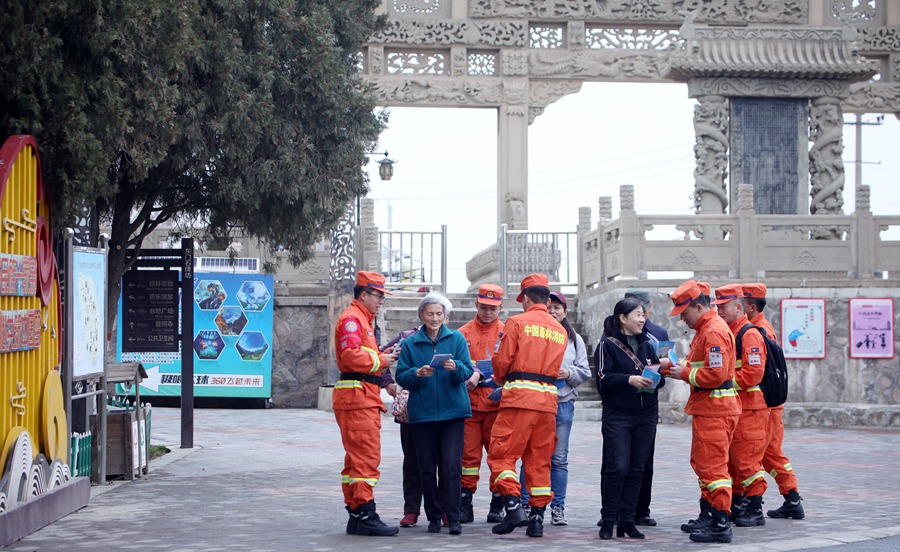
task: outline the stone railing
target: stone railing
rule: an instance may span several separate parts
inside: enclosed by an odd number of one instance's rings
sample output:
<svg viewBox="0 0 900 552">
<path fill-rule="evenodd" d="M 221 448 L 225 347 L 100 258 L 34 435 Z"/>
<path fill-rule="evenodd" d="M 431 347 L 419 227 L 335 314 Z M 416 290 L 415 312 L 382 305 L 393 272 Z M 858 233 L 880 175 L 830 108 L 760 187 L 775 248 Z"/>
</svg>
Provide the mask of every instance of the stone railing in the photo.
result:
<svg viewBox="0 0 900 552">
<path fill-rule="evenodd" d="M 646 279 L 659 272 L 685 272 L 706 278 L 757 279 L 789 279 L 809 282 L 843 280 L 882 280 L 889 272 L 900 270 L 900 241 L 881 240 L 881 233 L 900 224 L 900 216 L 873 216 L 866 200 L 858 201 L 856 212 L 850 215 L 757 215 L 753 210 L 752 185 L 741 184 L 737 213 L 718 215 L 650 216 L 637 214 L 631 202 L 622 201 L 629 208 L 621 209 L 617 220 L 604 218 L 592 229 L 588 210 L 583 207 L 579 226 L 580 248 L 580 291 L 603 285 L 619 279 Z M 633 197 L 631 186 L 622 186 L 623 197 Z M 868 187 L 862 186 L 858 193 L 860 198 L 867 197 Z M 601 198 L 601 206 L 609 203 L 609 198 Z"/>
</svg>

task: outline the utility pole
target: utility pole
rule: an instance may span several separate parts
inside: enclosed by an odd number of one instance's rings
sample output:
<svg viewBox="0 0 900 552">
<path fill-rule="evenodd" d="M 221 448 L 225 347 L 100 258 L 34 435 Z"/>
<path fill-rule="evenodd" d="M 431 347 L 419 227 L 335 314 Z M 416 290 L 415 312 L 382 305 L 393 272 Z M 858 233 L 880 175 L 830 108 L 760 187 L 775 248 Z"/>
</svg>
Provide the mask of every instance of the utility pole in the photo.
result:
<svg viewBox="0 0 900 552">
<path fill-rule="evenodd" d="M 855 122 L 843 123 L 846 125 L 855 125 L 855 189 L 858 190 L 862 184 L 862 153 L 862 125 L 868 125 L 879 126 L 883 124 L 884 116 L 883 114 L 878 115 L 874 121 L 866 122 L 862 121 L 862 114 L 858 113 L 855 116 Z M 870 164 L 880 164 L 880 162 L 873 162 Z"/>
</svg>

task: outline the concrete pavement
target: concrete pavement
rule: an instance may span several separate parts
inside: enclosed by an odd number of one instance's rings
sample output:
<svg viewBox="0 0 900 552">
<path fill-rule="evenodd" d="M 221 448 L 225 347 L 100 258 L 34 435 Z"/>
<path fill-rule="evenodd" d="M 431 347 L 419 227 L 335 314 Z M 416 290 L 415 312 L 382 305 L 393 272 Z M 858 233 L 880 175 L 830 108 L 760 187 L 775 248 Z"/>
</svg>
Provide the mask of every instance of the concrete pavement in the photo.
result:
<svg viewBox="0 0 900 552">
<path fill-rule="evenodd" d="M 891 538 L 877 543 L 882 551 L 886 543 L 900 543 L 900 485 L 900 432 L 885 430 L 787 429 L 785 447 L 798 475 L 807 516 L 803 521 L 768 519 L 766 527 L 734 529 L 734 543 L 710 547 L 690 542 L 678 526 L 698 513 L 696 479 L 688 463 L 690 426 L 661 425 L 657 441 L 653 512 L 660 526 L 646 529 L 647 540 L 598 540 L 596 522 L 599 517 L 600 422 L 576 421 L 570 444 L 567 527 L 546 526 L 544 539 L 527 538 L 522 528 L 507 536 L 493 535 L 484 520 L 490 496 L 483 485 L 475 495 L 476 523 L 464 525 L 462 536 L 426 534 L 424 521 L 394 537 L 380 538 L 345 535 L 346 516 L 339 487 L 343 456 L 338 430 L 332 413 L 315 410 L 238 410 L 198 409 L 195 413 L 195 449 L 180 449 L 180 410 L 156 407 L 153 413 L 152 442 L 170 446 L 172 452 L 151 463 L 149 474 L 142 479 L 94 487 L 89 506 L 5 548 L 10 551 L 153 550 L 194 552 L 244 550 L 272 551 L 295 550 L 455 550 L 473 547 L 485 552 L 503 550 L 579 551 L 601 548 L 637 551 L 719 549 L 737 551 L 796 550 L 827 547 L 837 552 L 846 543 L 857 543 L 855 550 L 867 540 Z M 382 477 L 374 493 L 383 520 L 396 525 L 402 514 L 399 426 L 384 417 Z M 770 478 L 764 509 L 777 508 L 783 502 Z M 482 483 L 489 476 L 486 466 L 482 468 Z"/>
</svg>

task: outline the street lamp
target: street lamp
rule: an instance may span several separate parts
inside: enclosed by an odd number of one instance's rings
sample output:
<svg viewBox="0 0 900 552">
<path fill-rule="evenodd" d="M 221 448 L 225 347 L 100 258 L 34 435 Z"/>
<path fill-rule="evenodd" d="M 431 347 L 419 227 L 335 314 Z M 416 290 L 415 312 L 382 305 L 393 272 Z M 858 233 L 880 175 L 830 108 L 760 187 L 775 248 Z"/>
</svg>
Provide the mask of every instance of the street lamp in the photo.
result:
<svg viewBox="0 0 900 552">
<path fill-rule="evenodd" d="M 370 152 L 365 155 L 384 155 L 384 158 L 377 161 L 379 165 L 379 175 L 382 181 L 390 181 L 393 175 L 393 165 L 398 161 L 388 158 L 389 153 L 386 149 L 384 152 Z M 361 214 L 360 197 L 357 195 L 356 202 L 356 213 L 357 225 L 359 225 L 361 220 Z"/>
<path fill-rule="evenodd" d="M 384 158 L 377 161 L 379 165 L 379 175 L 382 181 L 390 181 L 393 175 L 393 164 L 398 161 L 389 158 L 387 150 L 383 152 L 373 152 L 365 154 L 367 155 L 384 155 Z"/>
</svg>

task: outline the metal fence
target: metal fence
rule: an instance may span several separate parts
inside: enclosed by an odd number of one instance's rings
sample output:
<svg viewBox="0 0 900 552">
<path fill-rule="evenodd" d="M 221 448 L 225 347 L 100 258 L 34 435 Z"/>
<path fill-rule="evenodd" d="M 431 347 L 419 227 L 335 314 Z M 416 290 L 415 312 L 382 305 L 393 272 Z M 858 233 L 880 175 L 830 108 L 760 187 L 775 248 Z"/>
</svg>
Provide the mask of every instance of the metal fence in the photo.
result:
<svg viewBox="0 0 900 552">
<path fill-rule="evenodd" d="M 518 230 L 508 230 L 507 224 L 502 224 L 499 240 L 500 254 L 500 273 L 502 281 L 506 283 L 506 287 L 518 286 L 524 276 L 533 273 L 545 273 L 552 287 L 578 286 L 578 239 L 577 232 L 542 232 Z"/>
<path fill-rule="evenodd" d="M 445 291 L 447 283 L 447 226 L 442 224 L 440 232 L 378 231 L 381 270 L 390 288 L 411 288 L 418 289 L 424 287 Z"/>
</svg>

